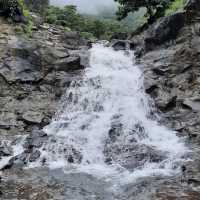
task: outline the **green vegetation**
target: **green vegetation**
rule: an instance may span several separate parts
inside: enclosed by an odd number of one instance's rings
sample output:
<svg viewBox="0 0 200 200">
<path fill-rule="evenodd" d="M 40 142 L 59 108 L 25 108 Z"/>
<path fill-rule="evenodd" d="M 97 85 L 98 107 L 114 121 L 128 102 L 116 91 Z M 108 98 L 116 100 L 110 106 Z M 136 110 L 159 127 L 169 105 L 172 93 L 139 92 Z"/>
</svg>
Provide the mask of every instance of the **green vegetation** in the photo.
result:
<svg viewBox="0 0 200 200">
<path fill-rule="evenodd" d="M 29 10 L 27 6 L 28 5 L 26 5 L 24 0 L 18 0 L 19 6 L 21 7 L 22 11 L 23 14 L 26 19 L 26 22 L 24 26 L 23 26 L 25 34 L 28 34 L 26 35 L 30 36 L 32 35 L 32 31 L 33 25 L 32 19 L 30 15 Z"/>
<path fill-rule="evenodd" d="M 59 25 L 63 26 L 67 30 L 77 31 L 87 38 L 94 39 L 94 38 L 103 39 L 110 39 L 113 35 L 122 31 L 122 27 L 120 23 L 118 21 L 111 17 L 106 18 L 105 16 L 102 18 L 98 16 L 84 15 L 79 14 L 75 6 L 66 6 L 63 8 L 61 8 L 53 6 L 49 6 L 45 14 L 45 19 L 47 23 Z"/>
<path fill-rule="evenodd" d="M 130 32 L 134 32 L 138 28 L 140 27 L 147 22 L 146 11 L 145 7 L 138 10 L 139 11 L 129 13 L 127 17 L 125 19 L 121 20 L 121 22 L 123 25 L 125 29 L 128 33 Z"/>
<path fill-rule="evenodd" d="M 116 1 L 120 4 L 118 12 L 118 18 L 121 19 L 125 18 L 130 12 L 134 12 L 139 10 L 140 8 L 145 7 L 147 11 L 146 15 L 147 17 L 148 23 L 151 24 L 157 20 L 155 19 L 157 19 L 165 15 L 165 12 L 175 0 L 114 0 Z"/>
<path fill-rule="evenodd" d="M 26 6 L 31 12 L 35 12 L 40 14 L 43 15 L 46 9 L 49 5 L 49 0 L 23 0 Z"/>
<path fill-rule="evenodd" d="M 75 6 L 66 6 L 62 8 L 57 7 L 53 6 L 49 6 L 46 11 L 45 16 L 45 22 L 52 24 L 60 25 L 64 27 L 66 31 L 78 31 L 84 37 L 91 40 L 100 39 L 110 40 L 111 38 L 116 37 L 121 34 L 127 35 L 129 33 L 136 30 L 140 25 L 146 23 L 146 19 L 144 16 L 147 10 L 143 8 L 134 13 L 130 13 L 126 18 L 120 21 L 117 20 L 115 13 L 116 10 L 113 8 L 99 8 L 98 14 L 94 15 L 84 14 L 79 14 Z"/>
<path fill-rule="evenodd" d="M 66 6 L 62 8 L 53 6 L 49 6 L 49 0 L 0 0 L 0 11 L 5 10 L 12 15 L 15 10 L 20 8 L 22 14 L 26 19 L 26 23 L 22 26 L 24 31 L 28 36 L 32 36 L 33 23 L 29 11 L 37 12 L 44 17 L 45 22 L 52 24 L 59 25 L 64 27 L 65 31 L 77 31 L 85 38 L 89 39 L 93 41 L 97 39 L 101 39 L 110 40 L 111 38 L 121 36 L 122 34 L 125 36 L 141 27 L 146 24 L 150 24 L 154 22 L 157 18 L 164 16 L 170 15 L 178 10 L 183 8 L 186 0 L 116 0 L 119 4 L 119 9 L 117 13 L 118 19 L 115 14 L 116 9 L 112 7 L 104 8 L 106 7 L 99 8 L 98 14 L 94 15 L 82 14 L 78 13 L 75 6 Z M 117 21 L 120 19 L 122 21 Z M 20 32 L 20 29 L 17 30 Z"/>
<path fill-rule="evenodd" d="M 186 2 L 186 0 L 175 0 L 169 7 L 165 12 L 165 16 L 167 16 L 179 10 L 182 10 Z"/>
</svg>

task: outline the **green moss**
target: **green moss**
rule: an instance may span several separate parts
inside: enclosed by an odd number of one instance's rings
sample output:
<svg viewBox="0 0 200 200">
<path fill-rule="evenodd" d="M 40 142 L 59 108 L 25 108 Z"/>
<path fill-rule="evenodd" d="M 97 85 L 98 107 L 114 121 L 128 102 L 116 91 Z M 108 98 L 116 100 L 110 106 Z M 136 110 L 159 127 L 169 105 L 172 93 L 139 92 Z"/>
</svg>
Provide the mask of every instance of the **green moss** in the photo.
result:
<svg viewBox="0 0 200 200">
<path fill-rule="evenodd" d="M 24 2 L 24 0 L 18 0 L 18 2 L 21 8 L 22 8 L 23 14 L 26 18 L 27 19 L 27 23 L 25 24 L 24 29 L 25 34 L 29 35 L 27 36 L 32 36 L 33 23 L 32 19 L 30 15 L 30 13 Z"/>
<path fill-rule="evenodd" d="M 80 34 L 82 37 L 91 41 L 94 42 L 98 39 L 95 37 L 94 36 L 92 33 L 86 32 L 81 32 Z"/>
<path fill-rule="evenodd" d="M 186 0 L 175 0 L 165 12 L 165 16 L 171 15 L 172 14 L 179 10 L 182 10 L 186 2 Z"/>
<path fill-rule="evenodd" d="M 64 27 L 65 32 L 70 32 L 72 30 L 68 27 Z"/>
</svg>

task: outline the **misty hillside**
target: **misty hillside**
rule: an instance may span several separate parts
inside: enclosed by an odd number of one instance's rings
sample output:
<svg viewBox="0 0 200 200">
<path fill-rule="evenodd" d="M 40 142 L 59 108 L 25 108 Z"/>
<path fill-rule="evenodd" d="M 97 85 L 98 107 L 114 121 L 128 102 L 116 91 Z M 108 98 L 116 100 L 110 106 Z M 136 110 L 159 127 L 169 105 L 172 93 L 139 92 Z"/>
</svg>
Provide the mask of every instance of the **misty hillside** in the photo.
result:
<svg viewBox="0 0 200 200">
<path fill-rule="evenodd" d="M 113 10 L 112 9 L 116 11 L 117 9 L 117 4 L 113 1 L 115 0 L 106 0 L 96 1 L 92 1 L 92 3 L 91 4 L 91 0 L 50 0 L 50 3 L 53 5 L 57 6 L 72 5 L 76 5 L 78 9 L 81 13 L 90 14 L 96 14 L 100 11 L 105 8 L 108 8 L 109 10 Z"/>
<path fill-rule="evenodd" d="M 49 23 L 53 23 L 62 24 L 67 27 L 73 30 L 77 30 L 83 33 L 86 37 L 95 38 L 105 39 L 110 40 L 108 39 L 115 37 L 119 37 L 116 35 L 123 33 L 125 37 L 131 32 L 134 31 L 145 22 L 144 16 L 146 12 L 145 9 L 142 9 L 137 12 L 128 14 L 128 17 L 120 21 L 117 20 L 116 11 L 117 13 L 117 4 L 113 0 L 107 1 L 100 1 L 96 2 L 96 1 L 91 4 L 91 1 L 87 0 L 76 0 L 64 1 L 66 0 L 59 1 L 55 1 L 51 1 L 51 9 L 48 9 L 47 18 Z M 73 25 L 66 22 L 67 18 L 65 18 L 65 23 L 61 18 L 61 12 L 64 16 L 64 12 L 69 13 L 69 10 L 63 10 L 64 5 L 70 6 L 74 4 L 77 8 L 76 14 L 79 19 L 75 23 L 78 23 Z M 60 10 L 60 15 L 58 11 L 58 10 Z M 81 16 L 83 20 L 80 20 Z M 55 7 L 60 7 L 56 9 Z"/>
</svg>

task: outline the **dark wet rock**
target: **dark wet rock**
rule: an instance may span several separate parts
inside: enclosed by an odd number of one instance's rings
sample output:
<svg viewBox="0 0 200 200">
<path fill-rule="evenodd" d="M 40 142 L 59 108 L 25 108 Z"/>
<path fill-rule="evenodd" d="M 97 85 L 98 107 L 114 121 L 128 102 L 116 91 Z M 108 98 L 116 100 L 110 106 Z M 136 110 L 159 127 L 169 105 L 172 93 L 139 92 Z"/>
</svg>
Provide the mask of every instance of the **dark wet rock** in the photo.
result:
<svg viewBox="0 0 200 200">
<path fill-rule="evenodd" d="M 111 149 L 107 152 L 106 156 L 106 160 L 108 164 L 111 163 L 120 163 L 120 165 L 131 171 L 135 170 L 136 168 L 141 167 L 147 162 L 157 163 L 162 161 L 167 158 L 166 157 L 164 154 L 150 147 L 144 145 L 136 144 L 138 143 L 134 143 L 130 145 L 112 145 Z"/>
<path fill-rule="evenodd" d="M 36 66 L 31 65 L 27 60 L 16 57 L 9 57 L 0 68 L 0 75 L 4 77 L 7 82 L 14 82 L 18 81 L 23 82 L 36 82 L 41 79 L 41 75 L 35 67 Z"/>
<path fill-rule="evenodd" d="M 79 49 L 80 46 L 88 46 L 88 47 L 90 46 L 90 42 L 89 41 L 82 38 L 78 32 L 73 31 L 71 32 L 65 32 L 62 36 L 62 41 L 64 41 L 64 46 L 67 48 L 72 50 Z"/>
<path fill-rule="evenodd" d="M 175 107 L 176 107 L 176 101 L 177 103 L 176 99 L 177 101 L 177 96 L 170 97 L 170 96 L 167 98 L 162 98 L 158 100 L 156 105 L 157 105 L 160 110 L 164 112 L 171 110 Z"/>
<path fill-rule="evenodd" d="M 80 152 L 73 147 L 65 147 L 64 152 L 66 154 L 65 158 L 66 156 L 66 160 L 70 163 L 73 163 L 80 164 L 82 160 L 83 157 L 82 156 L 81 152 Z"/>
<path fill-rule="evenodd" d="M 47 137 L 47 135 L 44 131 L 40 130 L 36 130 L 32 132 L 31 136 L 34 135 L 35 137 L 39 137 L 44 138 L 42 137 Z"/>
<path fill-rule="evenodd" d="M 37 161 L 40 157 L 41 154 L 39 150 L 45 143 L 48 139 L 47 134 L 44 132 L 40 130 L 35 130 L 28 136 L 26 138 L 23 145 L 24 151 L 20 154 L 11 158 L 7 164 L 4 164 L 6 165 L 2 167 L 2 170 L 6 170 L 14 168 L 15 169 L 20 169 L 26 166 L 29 162 L 33 162 Z"/>
<path fill-rule="evenodd" d="M 110 45 L 110 46 L 114 48 L 114 50 L 118 51 L 121 50 L 131 50 L 129 49 L 133 50 L 134 48 L 134 43 L 130 41 L 126 40 L 113 40 Z"/>
<path fill-rule="evenodd" d="M 162 67 L 156 67 L 151 70 L 157 75 L 161 75 L 160 76 L 167 74 L 165 73 L 170 73 L 170 69 L 169 69 L 167 65 L 167 67 L 163 65 L 160 66 Z"/>
<path fill-rule="evenodd" d="M 20 154 L 16 156 L 11 158 L 7 164 L 0 169 L 2 170 L 8 170 L 12 168 L 18 169 L 22 169 L 27 163 L 28 154 L 27 153 L 24 153 Z"/>
<path fill-rule="evenodd" d="M 72 155 L 71 154 L 68 158 L 68 162 L 70 163 L 74 163 L 74 159 Z"/>
<path fill-rule="evenodd" d="M 147 93 L 153 95 L 153 92 L 156 96 L 156 91 L 159 87 L 156 81 L 156 80 L 150 78 L 146 78 L 144 81 L 144 88 L 146 92 Z"/>
<path fill-rule="evenodd" d="M 15 57 L 18 57 L 24 59 L 28 61 L 30 61 L 30 63 L 34 65 L 35 63 L 36 67 L 35 65 L 34 67 L 39 70 L 40 68 L 39 62 L 38 61 L 40 60 L 40 56 L 38 55 L 36 49 L 37 51 L 38 45 L 37 47 L 37 42 L 33 41 L 31 42 L 26 39 L 19 37 L 19 38 L 16 36 L 12 36 L 8 41 L 8 46 L 10 53 L 11 54 Z"/>
<path fill-rule="evenodd" d="M 33 30 L 31 39 L 17 34 L 16 34 L 10 25 L 0 17 L 1 30 L 0 28 L 0 101 L 0 134 L 7 135 L 12 135 L 24 133 L 31 133 L 35 126 L 41 128 L 49 124 L 57 108 L 58 102 L 72 81 L 76 79 L 81 79 L 82 75 L 83 65 L 87 63 L 88 65 L 88 53 L 85 53 L 89 50 L 87 46 L 83 47 L 79 45 L 85 45 L 81 41 L 82 39 L 79 34 L 71 32 L 66 34 L 63 28 L 42 24 L 43 28 L 38 26 Z M 73 43 L 74 47 L 69 49 L 63 39 L 63 36 L 69 42 Z"/>
<path fill-rule="evenodd" d="M 67 58 L 61 59 L 58 60 L 58 61 L 54 63 L 56 67 L 57 70 L 59 71 L 63 71 L 67 72 L 77 70 L 84 69 L 84 67 L 85 66 L 81 65 L 81 58 L 78 56 L 72 56 Z"/>
<path fill-rule="evenodd" d="M 185 10 L 190 11 L 199 11 L 200 9 L 200 1 L 198 0 L 191 0 L 187 1 L 187 4 L 185 6 Z"/>
<path fill-rule="evenodd" d="M 109 133 L 109 137 L 112 142 L 116 142 L 117 138 L 122 134 L 123 130 L 123 124 L 119 124 L 121 123 L 117 124 L 113 124 L 111 130 L 110 128 L 108 135 Z"/>
<path fill-rule="evenodd" d="M 175 177 L 168 179 L 153 187 L 157 189 L 146 199 L 158 200 L 179 199 L 187 200 L 190 199 L 199 199 L 200 190 L 199 189 L 200 182 L 199 169 L 199 154 L 200 134 L 199 112 L 200 106 L 199 101 L 200 75 L 200 55 L 199 57 L 200 47 L 199 29 L 200 25 L 199 10 L 200 0 L 189 0 L 185 8 L 186 11 L 180 12 L 166 18 L 162 19 L 145 33 L 140 35 L 140 39 L 147 37 L 145 40 L 146 46 L 146 51 L 143 51 L 138 59 L 138 63 L 143 65 L 144 77 L 145 75 L 144 83 L 145 89 L 148 94 L 150 94 L 155 106 L 159 109 L 161 116 L 160 122 L 171 129 L 177 131 L 177 135 L 184 138 L 192 151 L 186 158 L 191 158 L 191 161 L 182 164 L 180 165 L 186 167 Z M 140 45 L 140 49 L 145 49 L 141 40 Z"/>
<path fill-rule="evenodd" d="M 35 150 L 30 154 L 29 158 L 29 162 L 34 162 L 38 159 L 39 159 L 41 154 L 39 150 Z"/>
<path fill-rule="evenodd" d="M 150 30 L 149 29 L 145 38 L 145 46 L 147 51 L 154 49 L 156 46 L 161 45 L 168 41 L 175 39 L 179 32 L 182 27 L 184 26 L 185 22 L 185 12 L 178 12 L 174 14 L 164 18 L 160 20 L 161 21 L 152 26 L 152 27 Z"/>
<path fill-rule="evenodd" d="M 118 51 L 119 50 L 126 50 L 127 49 L 127 45 L 125 41 L 115 41 L 115 43 L 114 41 L 112 45 L 111 45 L 114 49 Z"/>
<path fill-rule="evenodd" d="M 38 124 L 42 123 L 42 121 L 44 117 L 42 113 L 40 112 L 29 111 L 25 112 L 22 116 L 22 120 L 23 119 L 25 123 L 30 124 Z"/>
<path fill-rule="evenodd" d="M 69 53 L 68 52 L 60 51 L 62 50 L 52 49 L 51 52 L 52 56 L 56 59 L 60 59 L 65 58 L 69 56 Z"/>
<path fill-rule="evenodd" d="M 141 123 L 136 123 L 130 131 L 128 132 L 123 130 L 123 125 L 121 122 L 121 115 L 116 115 L 111 119 L 113 120 L 111 129 L 110 129 L 108 134 L 109 136 L 104 147 L 105 162 L 108 164 L 112 164 L 117 163 L 124 167 L 125 168 L 133 172 L 136 168 L 141 167 L 147 162 L 153 162 L 158 163 L 166 159 L 165 153 L 162 153 L 152 147 L 147 146 L 143 144 L 139 144 L 138 141 L 144 139 L 148 137 L 146 133 L 144 128 Z"/>
<path fill-rule="evenodd" d="M 8 144 L 4 142 L 0 142 L 0 158 L 3 156 L 12 156 L 13 154 L 13 150 L 11 146 L 8 146 Z"/>
<path fill-rule="evenodd" d="M 26 150 L 26 151 L 30 152 L 33 148 L 38 148 L 42 147 L 42 146 L 48 139 L 47 134 L 44 132 L 40 130 L 35 130 L 37 131 L 33 131 L 26 139 L 24 143 L 24 145 L 23 145 Z"/>
<path fill-rule="evenodd" d="M 200 98 L 189 98 L 191 99 L 186 99 L 183 101 L 183 105 L 189 108 L 190 109 L 194 110 L 195 111 L 200 111 Z"/>
</svg>

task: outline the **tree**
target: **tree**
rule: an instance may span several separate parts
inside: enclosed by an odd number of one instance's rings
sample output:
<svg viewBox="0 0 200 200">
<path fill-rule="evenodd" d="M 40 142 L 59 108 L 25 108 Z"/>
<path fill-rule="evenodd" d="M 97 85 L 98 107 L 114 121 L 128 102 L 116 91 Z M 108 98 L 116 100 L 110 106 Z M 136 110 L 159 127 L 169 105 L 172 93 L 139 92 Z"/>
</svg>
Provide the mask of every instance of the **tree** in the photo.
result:
<svg viewBox="0 0 200 200">
<path fill-rule="evenodd" d="M 49 5 L 49 0 L 24 0 L 24 2 L 30 11 L 35 12 L 42 14 L 43 14 L 45 10 Z"/>
<path fill-rule="evenodd" d="M 148 23 L 151 24 L 158 18 L 164 16 L 165 12 L 165 11 L 171 4 L 171 3 L 175 1 L 176 0 L 114 0 L 120 4 L 119 9 L 117 13 L 119 19 L 121 19 L 125 18 L 128 14 L 128 13 L 138 11 L 141 7 L 145 7 L 147 10 Z"/>
<path fill-rule="evenodd" d="M 0 15 L 7 16 L 5 17 L 10 17 L 16 22 L 26 22 L 26 20 L 24 16 L 23 9 L 23 0 L 0 0 Z"/>
</svg>

